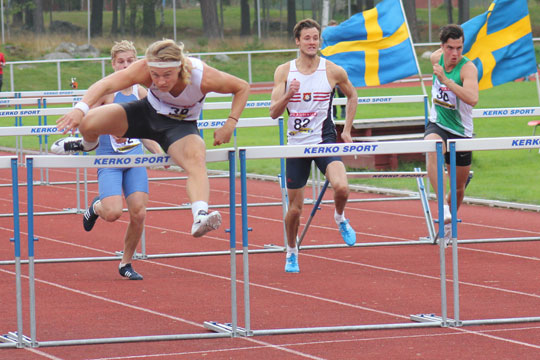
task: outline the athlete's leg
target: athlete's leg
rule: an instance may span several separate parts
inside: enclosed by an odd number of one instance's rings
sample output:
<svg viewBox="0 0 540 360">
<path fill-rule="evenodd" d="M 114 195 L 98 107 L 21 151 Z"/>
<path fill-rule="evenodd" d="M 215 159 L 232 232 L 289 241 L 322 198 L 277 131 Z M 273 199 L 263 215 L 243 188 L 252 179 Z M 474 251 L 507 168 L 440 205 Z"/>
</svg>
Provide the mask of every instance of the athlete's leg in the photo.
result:
<svg viewBox="0 0 540 360">
<path fill-rule="evenodd" d="M 128 129 L 128 125 L 126 113 L 123 107 L 118 104 L 108 104 L 91 109 L 84 118 L 79 127 L 79 130 L 86 142 L 97 142 L 99 135 L 110 134 L 120 137 L 124 135 Z"/>
<path fill-rule="evenodd" d="M 457 208 L 458 210 L 463 201 L 465 193 L 465 189 L 467 180 L 471 169 L 471 165 L 466 166 L 456 166 L 456 190 Z M 447 195 L 447 200 L 448 204 L 451 204 L 451 192 L 449 191 Z M 449 178 L 451 175 L 450 168 L 448 165 L 448 172 Z"/>
<path fill-rule="evenodd" d="M 207 203 L 209 200 L 209 183 L 206 165 L 206 153 L 205 144 L 202 138 L 198 135 L 190 134 L 176 141 L 169 147 L 167 152 L 172 158 L 187 174 L 187 191 L 190 202 L 203 201 Z"/>
<path fill-rule="evenodd" d="M 144 192 L 134 192 L 126 198 L 130 219 L 129 225 L 125 234 L 124 243 L 124 250 L 121 264 L 124 265 L 131 262 L 132 257 L 135 252 L 141 238 L 144 227 L 146 213 L 146 209 L 148 201 L 148 194 Z"/>
<path fill-rule="evenodd" d="M 296 241 L 304 202 L 304 187 L 296 189 L 288 189 L 288 195 L 289 203 L 288 210 L 285 217 L 285 225 L 287 236 L 288 244 L 290 248 L 296 248 Z"/>
<path fill-rule="evenodd" d="M 329 181 L 334 191 L 334 199 L 336 211 L 339 214 L 343 214 L 348 198 L 349 194 L 349 190 L 345 167 L 342 161 L 332 161 L 327 167 L 325 176 Z"/>
</svg>

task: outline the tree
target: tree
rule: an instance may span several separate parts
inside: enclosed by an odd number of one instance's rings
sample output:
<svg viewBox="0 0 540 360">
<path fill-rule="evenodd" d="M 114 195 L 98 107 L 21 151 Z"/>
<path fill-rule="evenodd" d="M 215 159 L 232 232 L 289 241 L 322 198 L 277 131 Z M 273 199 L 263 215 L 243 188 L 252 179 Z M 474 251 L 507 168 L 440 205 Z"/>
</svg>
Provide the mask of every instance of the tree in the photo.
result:
<svg viewBox="0 0 540 360">
<path fill-rule="evenodd" d="M 118 33 L 118 0 L 113 0 L 112 3 L 112 17 L 111 34 L 114 35 Z"/>
<path fill-rule="evenodd" d="M 45 32 L 43 14 L 43 0 L 35 0 L 35 5 L 33 11 L 33 29 L 34 33 L 38 34 L 42 34 Z"/>
<path fill-rule="evenodd" d="M 125 32 L 126 20 L 126 0 L 119 0 L 120 10 L 120 22 L 119 31 L 122 36 Z"/>
<path fill-rule="evenodd" d="M 241 0 L 241 28 L 240 35 L 243 36 L 247 36 L 251 35 L 250 17 L 249 0 Z"/>
<path fill-rule="evenodd" d="M 461 25 L 462 24 L 468 20 L 469 20 L 470 16 L 470 1 L 468 0 L 458 0 L 458 21 Z"/>
<path fill-rule="evenodd" d="M 103 9 L 104 7 L 103 0 L 91 0 L 91 8 L 90 31 L 92 36 L 101 36 L 103 27 Z"/>
<path fill-rule="evenodd" d="M 130 1 L 129 2 L 129 6 L 130 12 L 129 23 L 130 31 L 131 35 L 135 35 L 136 26 L 136 22 L 137 10 L 138 6 L 137 1 L 132 0 Z"/>
<path fill-rule="evenodd" d="M 416 9 L 416 5 L 415 0 L 403 0 L 403 4 L 407 21 L 409 25 L 409 29 L 411 33 L 410 35 L 415 42 L 419 41 L 419 35 L 417 23 Z"/>
<path fill-rule="evenodd" d="M 445 0 L 447 9 L 447 20 L 448 24 L 452 24 L 453 22 L 453 16 L 452 12 L 453 10 L 452 4 L 452 0 Z"/>
<path fill-rule="evenodd" d="M 202 19 L 204 33 L 207 38 L 221 38 L 222 36 L 219 27 L 218 22 L 217 5 L 216 1 L 212 0 L 200 0 L 200 4 Z"/>
<path fill-rule="evenodd" d="M 357 0 L 356 3 L 356 12 L 361 12 L 372 8 L 376 5 L 374 5 L 374 0 Z"/>
<path fill-rule="evenodd" d="M 293 31 L 294 27 L 296 24 L 296 5 L 294 0 L 287 0 L 287 33 L 291 35 L 292 36 L 294 36 Z"/>
<path fill-rule="evenodd" d="M 143 19 L 142 34 L 148 36 L 155 36 L 156 27 L 155 10 L 156 0 L 143 0 Z"/>
</svg>

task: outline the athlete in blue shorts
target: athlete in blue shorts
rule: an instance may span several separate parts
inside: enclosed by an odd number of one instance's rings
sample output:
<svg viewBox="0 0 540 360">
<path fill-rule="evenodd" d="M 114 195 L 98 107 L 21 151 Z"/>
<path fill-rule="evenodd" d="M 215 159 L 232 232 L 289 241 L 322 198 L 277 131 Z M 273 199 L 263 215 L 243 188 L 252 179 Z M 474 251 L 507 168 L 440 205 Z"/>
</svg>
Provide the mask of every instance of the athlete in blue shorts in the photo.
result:
<svg viewBox="0 0 540 360">
<path fill-rule="evenodd" d="M 125 234 L 123 255 L 119 268 L 119 274 L 131 280 L 143 280 L 142 276 L 133 269 L 131 262 L 143 232 L 148 198 L 148 179 L 146 167 L 134 167 L 132 168 L 98 168 L 99 195 L 93 201 L 91 205 L 84 214 L 83 224 L 86 231 L 90 231 L 99 217 L 109 222 L 115 221 L 122 215 L 123 209 L 122 191 L 126 200 L 130 218 L 129 224 Z M 120 138 L 110 135 L 100 135 L 99 140 L 99 145 L 96 150 L 96 155 L 127 155 L 144 154 L 142 144 L 153 153 L 163 153 L 162 149 L 155 141 L 143 139 Z M 131 42 L 125 40 L 114 44 L 111 50 L 112 66 L 115 71 L 123 70 L 136 60 L 136 50 Z M 146 96 L 147 92 L 143 87 L 136 85 L 105 97 L 100 104 L 115 103 L 124 103 L 140 99 Z"/>
</svg>

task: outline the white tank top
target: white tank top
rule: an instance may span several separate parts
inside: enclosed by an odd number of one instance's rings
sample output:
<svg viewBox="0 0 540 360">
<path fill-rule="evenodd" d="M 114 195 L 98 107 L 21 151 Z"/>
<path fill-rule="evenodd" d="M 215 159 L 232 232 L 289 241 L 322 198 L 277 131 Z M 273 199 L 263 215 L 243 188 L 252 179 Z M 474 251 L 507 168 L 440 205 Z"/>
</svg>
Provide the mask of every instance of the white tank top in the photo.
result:
<svg viewBox="0 0 540 360">
<path fill-rule="evenodd" d="M 205 97 L 201 90 L 201 83 L 203 75 L 203 64 L 201 60 L 189 57 L 192 65 L 191 76 L 191 83 L 187 85 L 185 89 L 176 97 L 172 96 L 169 92 L 162 92 L 153 84 L 150 86 L 147 97 L 149 102 L 155 110 L 159 113 L 178 120 L 184 120 L 195 121 L 199 119 Z"/>
<path fill-rule="evenodd" d="M 331 103 L 333 92 L 326 73 L 326 59 L 321 58 L 317 70 L 310 75 L 305 75 L 299 72 L 296 66 L 296 60 L 290 61 L 290 68 L 287 80 L 286 91 L 288 91 L 291 82 L 295 79 L 300 82 L 300 86 L 299 90 L 289 101 L 287 108 L 289 114 L 287 135 L 289 144 L 298 145 L 316 144 L 321 143 L 326 132 L 330 131 L 335 132 L 335 128 L 332 120 Z"/>
</svg>

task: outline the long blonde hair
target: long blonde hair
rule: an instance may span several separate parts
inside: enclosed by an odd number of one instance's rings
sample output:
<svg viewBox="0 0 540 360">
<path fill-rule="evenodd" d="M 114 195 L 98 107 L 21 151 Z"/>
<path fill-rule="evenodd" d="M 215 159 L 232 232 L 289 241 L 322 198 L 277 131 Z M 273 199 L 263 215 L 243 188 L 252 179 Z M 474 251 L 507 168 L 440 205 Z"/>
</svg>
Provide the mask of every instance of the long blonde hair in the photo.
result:
<svg viewBox="0 0 540 360">
<path fill-rule="evenodd" d="M 180 74 L 182 80 L 185 84 L 189 84 L 191 73 L 190 74 L 191 66 L 186 61 L 186 57 L 183 52 L 184 47 L 182 43 L 178 44 L 173 41 L 175 40 L 167 39 L 161 40 L 153 43 L 147 48 L 145 56 L 148 62 L 153 61 L 165 62 L 170 61 L 181 61 Z"/>
</svg>

